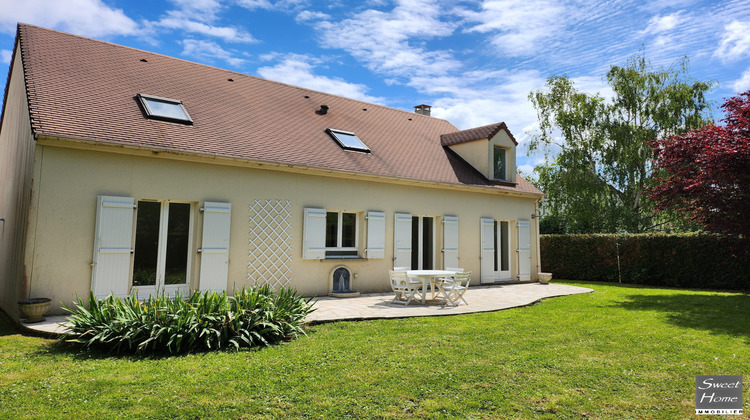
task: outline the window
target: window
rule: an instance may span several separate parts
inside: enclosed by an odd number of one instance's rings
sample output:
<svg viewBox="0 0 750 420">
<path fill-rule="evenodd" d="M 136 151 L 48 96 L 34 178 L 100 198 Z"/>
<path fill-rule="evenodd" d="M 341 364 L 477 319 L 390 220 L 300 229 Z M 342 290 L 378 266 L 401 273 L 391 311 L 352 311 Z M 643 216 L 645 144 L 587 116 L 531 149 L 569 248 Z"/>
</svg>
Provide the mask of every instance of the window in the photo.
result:
<svg viewBox="0 0 750 420">
<path fill-rule="evenodd" d="M 132 285 L 140 290 L 153 294 L 163 289 L 169 293 L 179 290 L 183 292 L 187 292 L 188 278 L 188 264 L 190 255 L 191 221 L 191 205 L 187 203 L 141 200 L 137 202 L 135 236 L 135 248 L 133 262 L 133 274 Z"/>
<path fill-rule="evenodd" d="M 341 130 L 327 129 L 326 132 L 334 138 L 337 142 L 343 149 L 348 150 L 359 151 L 368 153 L 371 151 L 354 133 Z"/>
<path fill-rule="evenodd" d="M 481 283 L 493 283 L 499 281 L 507 281 L 511 280 L 510 239 L 510 221 L 496 220 L 490 218 L 481 218 L 481 229 L 480 233 L 481 247 Z"/>
<path fill-rule="evenodd" d="M 412 222 L 411 227 L 412 231 L 411 238 L 411 269 L 417 270 L 422 269 L 428 270 L 435 268 L 434 262 L 435 258 L 434 251 L 435 248 L 434 243 L 435 239 L 434 222 L 434 218 L 427 216 L 412 216 Z"/>
<path fill-rule="evenodd" d="M 227 285 L 231 212 L 231 203 L 204 202 L 200 210 L 202 217 L 198 217 L 197 203 L 181 202 L 153 199 L 136 200 L 132 197 L 99 196 L 97 200 L 96 224 L 91 288 L 97 298 L 103 298 L 110 294 L 120 297 L 128 296 L 135 289 L 141 299 L 162 291 L 169 295 L 179 292 L 187 296 L 191 283 L 193 258 L 200 258 L 200 270 L 197 282 L 192 281 L 192 287 L 198 286 L 202 290 L 225 290 Z M 202 222 L 202 237 L 199 249 L 195 249 L 194 234 L 196 225 L 200 226 Z"/>
<path fill-rule="evenodd" d="M 358 222 L 356 213 L 334 212 L 328 211 L 326 215 L 325 243 L 326 251 L 325 253 L 326 257 L 358 257 L 357 239 L 357 234 Z"/>
<path fill-rule="evenodd" d="M 506 221 L 494 221 L 495 256 L 493 260 L 495 271 L 505 272 L 509 272 L 509 223 Z"/>
<path fill-rule="evenodd" d="M 152 119 L 188 124 L 192 125 L 192 121 L 181 101 L 142 94 L 138 94 L 137 97 L 148 117 Z"/>
<path fill-rule="evenodd" d="M 507 150 L 501 147 L 495 146 L 494 149 L 493 166 L 495 179 L 506 180 L 507 178 Z"/>
</svg>

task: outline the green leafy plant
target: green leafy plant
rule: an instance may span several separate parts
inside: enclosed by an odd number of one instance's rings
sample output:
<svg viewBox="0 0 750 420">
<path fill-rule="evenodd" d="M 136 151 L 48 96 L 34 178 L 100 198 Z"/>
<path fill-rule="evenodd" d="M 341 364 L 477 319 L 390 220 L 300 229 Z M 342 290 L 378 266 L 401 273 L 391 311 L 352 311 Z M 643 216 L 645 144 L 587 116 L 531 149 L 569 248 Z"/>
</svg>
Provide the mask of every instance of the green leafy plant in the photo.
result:
<svg viewBox="0 0 750 420">
<path fill-rule="evenodd" d="M 90 293 L 86 305 L 80 297 L 74 304 L 75 308 L 64 307 L 70 314 L 68 319 L 72 326 L 70 333 L 62 337 L 64 341 L 81 344 L 87 347 L 97 347 L 120 353 L 156 353 L 160 352 L 177 353 L 234 348 L 265 346 L 305 334 L 304 325 L 305 317 L 314 310 L 311 301 L 300 296 L 294 290 L 282 288 L 278 293 L 266 285 L 257 288 L 243 289 L 232 296 L 210 291 L 193 293 L 187 300 L 178 294 L 173 298 L 166 296 L 163 292 L 142 301 L 134 294 L 124 298 L 111 296 L 100 300 Z"/>
</svg>

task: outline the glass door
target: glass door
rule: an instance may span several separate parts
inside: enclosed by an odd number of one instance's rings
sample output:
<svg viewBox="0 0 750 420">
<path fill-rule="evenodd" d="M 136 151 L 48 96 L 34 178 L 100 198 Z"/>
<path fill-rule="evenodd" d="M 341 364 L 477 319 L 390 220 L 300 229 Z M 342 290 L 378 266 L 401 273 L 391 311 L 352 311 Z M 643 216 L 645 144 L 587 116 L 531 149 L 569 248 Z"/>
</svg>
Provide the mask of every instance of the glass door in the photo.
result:
<svg viewBox="0 0 750 420">
<path fill-rule="evenodd" d="M 186 296 L 189 291 L 189 273 L 192 214 L 190 203 L 140 200 L 137 205 L 135 251 L 133 262 L 133 275 L 132 284 L 140 299 L 144 299 L 163 290 L 168 296 L 178 292 Z"/>
</svg>

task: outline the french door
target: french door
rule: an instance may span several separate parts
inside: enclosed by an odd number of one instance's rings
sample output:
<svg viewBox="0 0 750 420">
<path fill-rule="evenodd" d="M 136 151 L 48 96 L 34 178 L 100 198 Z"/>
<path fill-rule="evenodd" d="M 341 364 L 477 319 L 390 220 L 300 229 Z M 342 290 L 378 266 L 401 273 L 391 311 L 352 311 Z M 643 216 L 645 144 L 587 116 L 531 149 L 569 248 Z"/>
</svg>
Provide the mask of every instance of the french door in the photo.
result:
<svg viewBox="0 0 750 420">
<path fill-rule="evenodd" d="M 191 203 L 161 201 L 139 200 L 137 206 L 132 284 L 141 299 L 162 291 L 169 295 L 179 292 L 186 297 L 189 291 L 189 269 L 191 261 L 190 245 L 192 241 L 193 212 Z"/>
<path fill-rule="evenodd" d="M 510 252 L 510 222 L 503 220 L 495 220 L 484 217 L 481 221 L 481 283 L 492 283 L 500 281 L 511 281 Z"/>
<path fill-rule="evenodd" d="M 435 269 L 435 218 L 426 216 L 412 216 L 412 230 L 411 241 L 412 239 L 411 268 L 414 270 L 424 270 Z"/>
</svg>

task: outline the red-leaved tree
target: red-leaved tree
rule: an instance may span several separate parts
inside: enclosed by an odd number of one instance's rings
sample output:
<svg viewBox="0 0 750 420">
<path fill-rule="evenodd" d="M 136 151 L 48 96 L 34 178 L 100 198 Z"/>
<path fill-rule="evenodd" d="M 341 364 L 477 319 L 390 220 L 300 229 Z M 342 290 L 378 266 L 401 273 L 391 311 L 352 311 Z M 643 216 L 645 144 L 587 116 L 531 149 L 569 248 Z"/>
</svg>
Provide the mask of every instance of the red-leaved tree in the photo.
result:
<svg viewBox="0 0 750 420">
<path fill-rule="evenodd" d="M 707 231 L 750 237 L 750 90 L 726 100 L 723 105 L 725 126 L 710 125 L 679 135 L 651 142 L 654 151 L 657 186 L 651 188 L 649 197 L 656 201 L 656 210 L 675 209 L 682 212 L 689 218 L 703 225 Z"/>
</svg>

